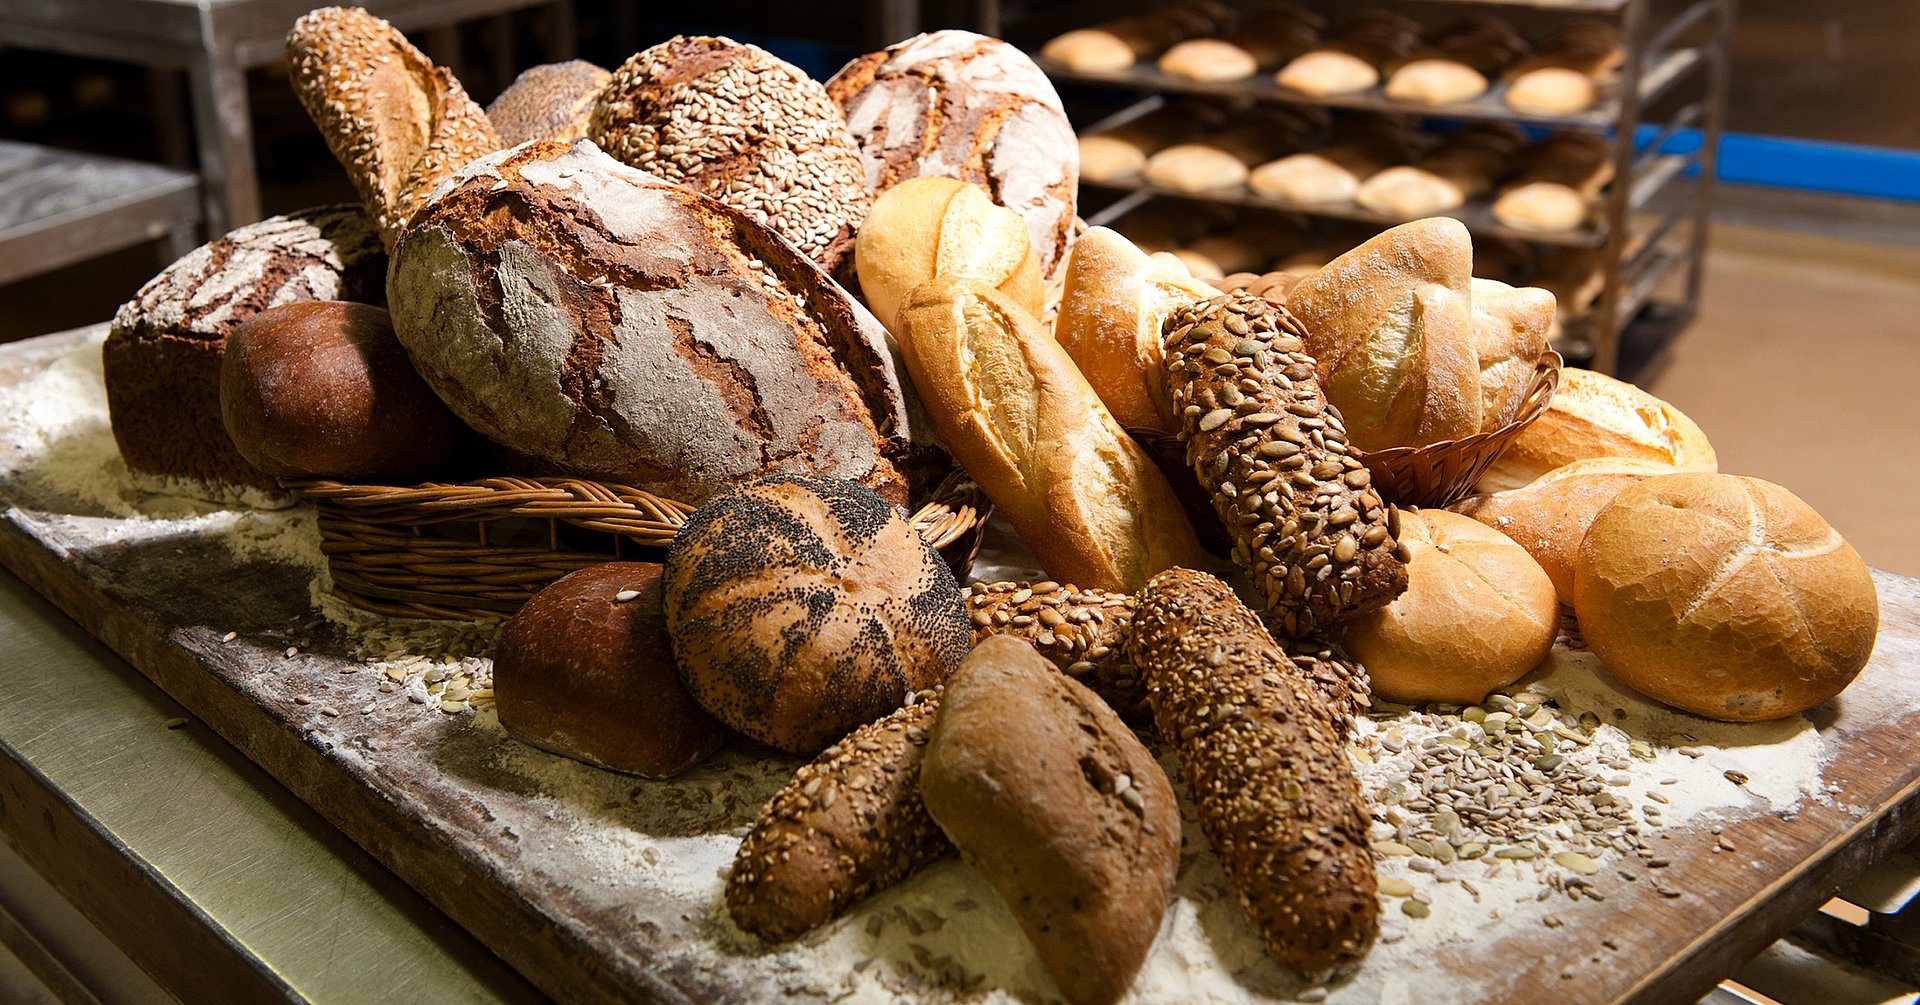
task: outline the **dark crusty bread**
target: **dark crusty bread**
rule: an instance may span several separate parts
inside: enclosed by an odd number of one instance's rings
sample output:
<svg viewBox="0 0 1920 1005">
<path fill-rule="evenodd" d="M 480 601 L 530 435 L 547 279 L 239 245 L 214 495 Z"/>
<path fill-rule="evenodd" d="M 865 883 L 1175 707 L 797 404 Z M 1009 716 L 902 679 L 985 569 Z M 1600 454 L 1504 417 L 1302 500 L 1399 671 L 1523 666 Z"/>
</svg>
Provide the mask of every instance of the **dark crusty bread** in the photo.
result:
<svg viewBox="0 0 1920 1005">
<path fill-rule="evenodd" d="M 945 836 L 927 812 L 920 794 L 920 766 L 938 698 L 928 691 L 915 702 L 855 730 L 802 768 L 764 807 L 739 847 L 724 893 L 729 914 L 741 929 L 776 943 L 793 939 L 841 914 L 847 907 L 893 884 L 952 849 Z"/>
<path fill-rule="evenodd" d="M 699 763 L 725 741 L 729 732 L 690 698 L 673 664 L 662 608 L 662 565 L 649 562 L 616 562 L 585 568 L 548 585 L 528 601 L 503 628 L 494 660 L 493 683 L 500 724 L 521 741 L 586 763 L 650 778 L 669 778 Z"/>
<path fill-rule="evenodd" d="M 1105 1005 L 1121 998 L 1151 948 L 1171 894 L 1180 850 L 1180 815 L 1169 781 L 1150 753 L 1098 696 L 1055 669 L 1022 640 L 995 636 L 982 642 L 953 674 L 934 720 L 920 774 L 925 807 L 968 863 L 990 882 L 1015 916 L 1066 999 L 1078 1005 Z"/>
<path fill-rule="evenodd" d="M 421 379 L 394 334 L 387 310 L 376 306 L 332 300 L 271 307 L 241 324 L 229 338 L 221 373 L 221 405 L 224 424 L 238 452 L 263 473 L 282 478 L 324 477 L 350 481 L 420 481 L 451 466 L 470 435 Z"/>
<path fill-rule="evenodd" d="M 776 475 L 755 480 L 716 496 L 692 515 L 671 546 L 667 561 L 666 615 L 683 678 L 697 700 L 726 724 L 758 740 L 789 751 L 812 754 L 859 725 L 874 721 L 904 703 L 911 694 L 940 684 L 965 654 L 969 639 L 963 601 L 952 572 L 912 526 L 881 497 L 849 481 L 806 475 Z"/>
<path fill-rule="evenodd" d="M 518 75 L 512 84 L 487 106 L 486 114 L 506 147 L 531 140 L 542 139 L 571 142 L 586 136 L 592 109 L 611 76 L 608 71 L 590 62 L 577 60 L 534 66 Z"/>
<path fill-rule="evenodd" d="M 356 7 L 327 7 L 313 10 L 296 21 L 286 41 L 292 87 L 358 191 L 390 251 L 434 188 L 475 157 L 500 149 L 502 142 L 484 113 L 447 69 L 435 65 L 386 21 Z"/>
<path fill-rule="evenodd" d="M 162 270 L 116 312 L 103 352 L 104 376 L 114 437 L 129 468 L 138 473 L 183 478 L 213 486 L 242 485 L 277 491 L 277 481 L 254 468 L 236 450 L 225 429 L 220 409 L 220 371 L 227 338 L 240 323 L 269 306 L 318 300 L 347 300 L 383 304 L 387 260 L 371 220 L 355 206 L 338 205 L 315 208 L 243 226 L 197 249 Z"/>
<path fill-rule="evenodd" d="M 768 471 L 806 471 L 859 479 L 898 505 L 908 502 L 908 485 L 895 464 L 909 452 L 906 391 L 880 323 L 794 248 L 735 209 L 620 164 L 584 140 L 577 143 L 533 142 L 470 164 L 429 208 L 396 252 L 388 283 L 395 328 L 422 374 L 453 410 L 482 434 L 555 470 L 625 483 L 695 504 L 745 478 Z"/>
<path fill-rule="evenodd" d="M 1203 832 L 1221 861 L 1247 915 L 1275 958 L 1313 977 L 1357 962 L 1369 949 L 1378 931 L 1379 900 L 1369 835 L 1369 815 L 1345 751 L 1322 702 L 1259 621 L 1224 582 L 1204 573 L 1175 568 L 1155 577 L 1141 591 L 1128 649 L 1146 677 L 1160 734 L 1175 745 Z"/>
<path fill-rule="evenodd" d="M 728 203 L 785 238 L 831 274 L 852 251 L 854 235 L 869 207 L 870 197 L 856 144 L 848 133 L 844 114 L 817 82 L 765 50 L 721 37 L 677 36 L 633 56 L 614 72 L 592 112 L 588 136 L 618 160 Z"/>
<path fill-rule="evenodd" d="M 1052 275 L 1063 266 L 1072 243 L 1079 168 L 1079 145 L 1057 92 L 1042 71 L 1020 49 L 996 39 L 961 30 L 944 30 L 918 35 L 852 61 L 827 82 L 827 91 L 845 111 L 848 126 L 861 151 L 868 185 L 877 194 L 906 179 L 928 175 L 948 177 L 984 186 L 998 203 L 1019 213 L 1025 221 L 1044 275 Z"/>
</svg>

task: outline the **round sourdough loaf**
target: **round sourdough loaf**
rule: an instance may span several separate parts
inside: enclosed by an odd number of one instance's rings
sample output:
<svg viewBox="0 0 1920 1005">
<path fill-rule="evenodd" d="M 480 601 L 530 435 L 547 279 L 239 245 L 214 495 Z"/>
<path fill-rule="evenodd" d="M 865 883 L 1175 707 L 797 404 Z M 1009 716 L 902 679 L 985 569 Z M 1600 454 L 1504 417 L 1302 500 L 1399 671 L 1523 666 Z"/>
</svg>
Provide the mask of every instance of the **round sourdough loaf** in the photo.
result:
<svg viewBox="0 0 1920 1005">
<path fill-rule="evenodd" d="M 886 501 L 850 481 L 812 476 L 775 475 L 731 489 L 697 510 L 676 538 L 666 559 L 666 619 L 683 680 L 697 700 L 720 720 L 747 735 L 790 752 L 810 754 L 905 703 L 910 695 L 941 684 L 969 650 L 970 626 L 955 578 L 942 559 Z"/>
<path fill-rule="evenodd" d="M 793 247 L 733 208 L 622 165 L 583 140 L 571 146 L 540 140 L 475 162 L 443 188 L 395 253 L 388 286 L 395 330 L 423 377 L 463 420 L 497 443 L 562 472 L 622 482 L 693 504 L 749 476 L 772 471 L 807 471 L 856 479 L 901 505 L 910 494 L 898 467 L 911 433 L 903 384 L 879 322 Z"/>
<path fill-rule="evenodd" d="M 905 179 L 920 176 L 950 177 L 984 186 L 998 203 L 1022 215 L 1045 276 L 1061 268 L 1073 241 L 1080 149 L 1058 94 L 1043 72 L 1018 47 L 968 31 L 946 30 L 919 35 L 852 61 L 827 83 L 828 93 L 841 105 L 863 158 L 868 184 L 876 194 Z"/>
<path fill-rule="evenodd" d="M 614 158 L 732 205 L 779 234 L 831 273 L 849 253 L 870 201 L 860 156 L 841 110 L 818 84 L 797 68 L 760 48 L 721 37 L 679 36 L 636 54 L 615 71 L 593 111 L 588 135 Z"/>
<path fill-rule="evenodd" d="M 1805 502 L 1778 485 L 1755 479 L 1700 471 L 1656 475 L 1622 491 L 1599 513 L 1581 546 L 1575 568 L 1574 607 L 1587 645 L 1621 682 L 1660 701 L 1708 718 L 1735 721 L 1773 720 L 1812 708 L 1840 693 L 1864 667 L 1875 645 L 1879 607 L 1871 573 L 1856 551 Z"/>
</svg>

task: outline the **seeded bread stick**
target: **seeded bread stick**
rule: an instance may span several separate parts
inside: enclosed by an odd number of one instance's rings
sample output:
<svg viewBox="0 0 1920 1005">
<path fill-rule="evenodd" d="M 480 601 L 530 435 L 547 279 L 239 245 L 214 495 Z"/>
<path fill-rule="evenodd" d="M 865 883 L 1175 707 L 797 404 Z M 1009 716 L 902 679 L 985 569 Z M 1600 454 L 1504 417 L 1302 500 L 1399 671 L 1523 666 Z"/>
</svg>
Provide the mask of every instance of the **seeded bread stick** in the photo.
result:
<svg viewBox="0 0 1920 1005">
<path fill-rule="evenodd" d="M 1256 617 L 1220 579 L 1185 568 L 1156 574 L 1139 593 L 1128 650 L 1145 675 L 1158 731 L 1174 745 L 1202 827 L 1247 915 L 1274 958 L 1313 977 L 1354 964 L 1366 954 L 1378 932 L 1379 893 L 1368 836 L 1369 817 L 1357 781 L 1323 703 Z"/>
<path fill-rule="evenodd" d="M 937 695 L 923 691 L 923 699 L 857 729 L 808 764 L 767 803 L 740 846 L 724 894 L 729 913 L 740 929 L 776 943 L 791 940 L 830 920 L 861 899 L 887 887 L 950 851 L 950 844 L 924 808 L 918 787 L 923 746 L 937 706 Z"/>
<path fill-rule="evenodd" d="M 1013 635 L 1027 640 L 1056 667 L 1099 694 L 1126 721 L 1136 724 L 1151 722 L 1144 677 L 1126 652 L 1126 640 L 1134 618 L 1135 600 L 1131 595 L 1108 591 L 1080 589 L 1070 584 L 1009 582 L 975 583 L 968 589 L 967 602 L 975 646 L 992 635 Z M 1370 684 L 1365 669 L 1336 645 L 1316 636 L 1280 642 L 1281 648 L 1328 705 L 1330 718 L 1343 742 L 1350 733 L 1354 720 L 1370 707 Z"/>
<path fill-rule="evenodd" d="M 1299 638 L 1331 623 L 1387 604 L 1408 586 L 1405 557 L 1394 536 L 1396 516 L 1371 485 L 1370 473 L 1350 451 L 1340 412 L 1329 406 L 1315 376 L 1315 359 L 1305 352 L 1301 323 L 1281 304 L 1245 293 L 1231 293 L 1176 310 L 1164 324 L 1169 385 L 1190 463 L 1233 541 L 1232 560 L 1250 572 L 1269 605 L 1267 614 L 1282 635 Z"/>
</svg>

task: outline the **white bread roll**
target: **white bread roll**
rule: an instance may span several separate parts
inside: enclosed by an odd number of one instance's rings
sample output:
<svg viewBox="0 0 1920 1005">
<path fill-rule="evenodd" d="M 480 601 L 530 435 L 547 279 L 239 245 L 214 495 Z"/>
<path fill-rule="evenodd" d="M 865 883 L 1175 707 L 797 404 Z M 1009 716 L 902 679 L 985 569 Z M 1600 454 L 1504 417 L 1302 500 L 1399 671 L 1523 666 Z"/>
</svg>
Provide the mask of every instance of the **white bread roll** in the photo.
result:
<svg viewBox="0 0 1920 1005">
<path fill-rule="evenodd" d="M 1276 82 L 1283 87 L 1317 97 L 1323 97 L 1358 93 L 1370 89 L 1380 81 L 1378 66 L 1356 55 L 1341 51 L 1322 49 L 1306 53 L 1289 62 L 1276 76 Z"/>
<path fill-rule="evenodd" d="M 1055 340 L 1064 348 L 1109 411 L 1123 427 L 1155 429 L 1174 436 L 1179 427 L 1166 387 L 1162 323 L 1176 308 L 1217 295 L 1218 290 L 1192 276 L 1176 258 L 1164 255 L 1148 256 L 1121 235 L 1105 228 L 1091 228 L 1076 243 L 1066 269 L 1066 283 L 1054 329 Z"/>
<path fill-rule="evenodd" d="M 1558 630 L 1558 602 L 1551 580 L 1529 553 L 1497 531 L 1470 518 L 1442 510 L 1402 510 L 1398 540 L 1411 552 L 1408 589 L 1385 607 L 1336 626 L 1339 640 L 1367 669 L 1376 695 L 1402 703 L 1442 702 L 1472 704 L 1525 675 L 1548 655 Z"/>
<path fill-rule="evenodd" d="M 1456 209 L 1465 204 L 1468 194 L 1460 185 L 1423 168 L 1410 165 L 1398 165 L 1374 173 L 1358 186 L 1353 197 L 1355 203 L 1369 210 L 1402 219 L 1412 219 Z"/>
<path fill-rule="evenodd" d="M 1057 61 L 1076 71 L 1091 72 L 1109 72 L 1123 70 L 1133 65 L 1138 57 L 1134 48 L 1124 38 L 1104 28 L 1084 28 L 1071 30 L 1053 38 L 1043 45 L 1041 52 L 1043 57 Z"/>
<path fill-rule="evenodd" d="M 1101 134 L 1080 137 L 1078 141 L 1081 175 L 1084 180 L 1100 183 L 1129 180 L 1138 177 L 1144 168 L 1148 154 L 1141 146 L 1123 137 Z"/>
<path fill-rule="evenodd" d="M 1552 581 L 1561 604 L 1573 604 L 1574 567 L 1581 542 L 1601 509 L 1623 490 L 1651 476 L 1674 473 L 1670 466 L 1641 459 L 1610 457 L 1577 461 L 1545 474 L 1528 485 L 1491 494 L 1475 495 L 1453 505 L 1452 509 L 1488 525 L 1515 541 L 1541 565 Z"/>
<path fill-rule="evenodd" d="M 1549 332 L 1555 317 L 1555 299 L 1549 291 L 1530 287 L 1517 288 L 1498 281 L 1476 278 L 1471 281 L 1475 342 L 1480 371 L 1484 431 L 1498 429 L 1517 419 L 1539 358 L 1547 348 Z"/>
<path fill-rule="evenodd" d="M 1835 696 L 1853 680 L 1872 654 L 1880 609 L 1870 571 L 1856 551 L 1809 506 L 1786 489 L 1758 479 L 1698 472 L 1654 476 L 1619 493 L 1598 515 L 1581 546 L 1575 570 L 1575 609 L 1587 645 L 1622 683 L 1670 705 L 1710 718 L 1732 721 L 1772 720 L 1804 711 Z"/>
<path fill-rule="evenodd" d="M 1011 523 L 1053 579 L 1097 589 L 1135 591 L 1154 573 L 1176 565 L 1203 567 L 1206 560 L 1183 508 L 1161 472 L 1109 413 L 1065 350 L 1021 307 L 988 287 L 962 280 L 937 279 L 913 291 L 901 309 L 900 343 L 913 381 L 946 445 Z"/>
<path fill-rule="evenodd" d="M 1558 232 L 1576 229 L 1584 223 L 1591 207 L 1590 199 L 1575 189 L 1558 183 L 1542 181 L 1524 181 L 1506 189 L 1493 204 L 1492 213 L 1499 222 L 1514 229 L 1538 232 Z"/>
<path fill-rule="evenodd" d="M 1202 38 L 1182 41 L 1163 53 L 1157 63 L 1160 70 L 1170 75 L 1197 81 L 1231 81 L 1249 78 L 1259 70 L 1259 63 L 1255 56 L 1237 44 L 1222 39 Z"/>
<path fill-rule="evenodd" d="M 1147 159 L 1142 171 L 1144 178 L 1155 186 L 1179 192 L 1190 193 L 1212 192 L 1236 188 L 1245 185 L 1249 172 L 1246 162 L 1230 153 L 1208 143 L 1191 142 L 1178 144 L 1157 152 Z"/>
<path fill-rule="evenodd" d="M 1563 67 L 1546 66 L 1518 73 L 1508 85 L 1504 97 L 1505 103 L 1515 111 L 1535 115 L 1567 115 L 1576 114 L 1591 107 L 1599 97 L 1599 87 L 1592 77 L 1578 71 Z"/>
<path fill-rule="evenodd" d="M 1350 443 L 1363 451 L 1430 444 L 1479 432 L 1484 414 L 1471 299 L 1471 241 L 1465 226 L 1452 219 L 1434 218 L 1394 227 L 1339 257 L 1292 288 L 1287 305 L 1308 328 L 1308 350 L 1319 362 L 1318 376 L 1328 398 L 1346 420 Z"/>
<path fill-rule="evenodd" d="M 1520 487 L 1556 468 L 1577 460 L 1598 457 L 1630 457 L 1666 464 L 1677 470 L 1717 471 L 1717 456 L 1702 430 L 1680 410 L 1636 386 L 1588 369 L 1568 368 L 1562 371 L 1559 386 L 1547 411 L 1511 442 L 1475 485 L 1479 492 L 1493 492 Z"/>
<path fill-rule="evenodd" d="M 1445 105 L 1469 101 L 1485 93 L 1490 85 L 1486 76 L 1469 66 L 1452 59 L 1437 57 L 1411 60 L 1395 70 L 1384 88 L 1386 96 L 1395 100 L 1425 105 Z"/>
<path fill-rule="evenodd" d="M 924 176 L 901 181 L 876 199 L 856 239 L 856 266 L 863 296 L 877 318 L 892 329 L 900 302 L 914 288 L 938 276 L 970 279 L 999 290 L 1036 317 L 1043 310 L 1043 289 L 1039 263 L 1021 215 L 994 203 L 984 188 L 952 179 Z"/>
</svg>

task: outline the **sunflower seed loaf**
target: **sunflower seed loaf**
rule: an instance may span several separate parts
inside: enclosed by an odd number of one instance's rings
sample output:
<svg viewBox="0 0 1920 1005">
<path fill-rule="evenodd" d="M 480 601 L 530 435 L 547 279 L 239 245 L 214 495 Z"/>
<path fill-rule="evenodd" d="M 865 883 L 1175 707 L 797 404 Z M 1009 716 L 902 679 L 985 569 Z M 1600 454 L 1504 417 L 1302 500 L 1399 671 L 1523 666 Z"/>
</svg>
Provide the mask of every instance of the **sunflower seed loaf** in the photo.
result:
<svg viewBox="0 0 1920 1005">
<path fill-rule="evenodd" d="M 967 606 L 975 646 L 992 635 L 1013 635 L 1027 640 L 1055 666 L 1097 693 L 1129 723 L 1151 722 L 1144 677 L 1128 653 L 1127 640 L 1137 607 L 1133 595 L 1050 582 L 973 582 L 967 592 Z M 1327 703 L 1332 723 L 1343 740 L 1350 735 L 1354 720 L 1370 707 L 1370 684 L 1365 670 L 1338 646 L 1314 635 L 1295 640 L 1280 639 L 1282 650 Z"/>
<path fill-rule="evenodd" d="M 1363 957 L 1378 934 L 1380 904 L 1369 836 L 1370 814 L 1325 704 L 1254 615 L 1220 579 L 1188 569 L 1172 569 L 1154 576 L 1139 593 L 1128 651 L 1144 672 L 1157 728 L 1177 751 L 1202 830 L 1221 861 L 1248 918 L 1274 958 L 1313 977 L 1350 966 Z"/>
<path fill-rule="evenodd" d="M 924 808 L 919 789 L 921 757 L 937 707 L 937 691 L 926 691 L 884 718 L 858 728 L 806 765 L 766 804 L 739 847 L 724 893 L 729 914 L 740 929 L 777 943 L 791 940 L 839 915 L 852 904 L 891 885 L 951 850 L 951 845 Z"/>
<path fill-rule="evenodd" d="M 678 36 L 635 55 L 615 71 L 593 110 L 587 136 L 616 159 L 734 206 L 787 240 L 831 274 L 852 251 L 855 232 L 867 213 L 871 200 L 860 150 L 848 131 L 845 114 L 820 85 L 797 68 L 762 49 L 722 37 Z"/>
<path fill-rule="evenodd" d="M 1215 511 L 1233 539 L 1232 559 L 1252 574 L 1279 633 L 1296 638 L 1343 618 L 1385 605 L 1405 590 L 1408 582 L 1404 552 L 1395 538 L 1397 516 L 1371 485 L 1370 473 L 1348 448 L 1343 419 L 1328 403 L 1314 374 L 1315 359 L 1304 351 L 1304 329 L 1284 306 L 1251 294 L 1231 293 L 1176 310 L 1164 323 L 1169 387 L 1194 473 L 1212 495 Z"/>
</svg>

